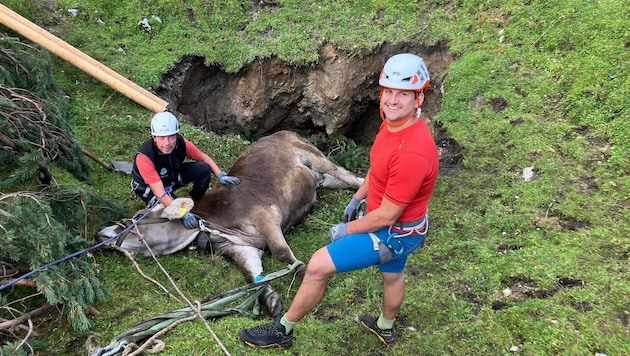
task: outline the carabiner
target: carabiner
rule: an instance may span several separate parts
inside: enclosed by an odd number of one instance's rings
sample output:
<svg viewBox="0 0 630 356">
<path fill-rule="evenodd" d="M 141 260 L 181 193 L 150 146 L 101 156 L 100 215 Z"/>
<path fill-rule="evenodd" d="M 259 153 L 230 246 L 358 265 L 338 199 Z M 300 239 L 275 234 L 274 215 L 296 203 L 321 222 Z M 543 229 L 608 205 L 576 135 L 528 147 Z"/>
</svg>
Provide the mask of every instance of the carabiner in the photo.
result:
<svg viewBox="0 0 630 356">
<path fill-rule="evenodd" d="M 397 256 L 403 254 L 405 250 L 402 241 L 400 241 L 401 237 L 397 236 L 397 234 L 390 234 L 387 238 L 385 242 L 385 245 Z M 395 241 L 397 246 L 393 246 L 392 239 Z"/>
<path fill-rule="evenodd" d="M 110 348 L 112 347 L 108 346 L 105 348 L 97 350 L 96 354 L 94 355 L 99 356 L 113 356 L 118 354 L 122 352 L 122 350 L 128 346 L 129 342 L 125 340 L 122 340 L 118 342 L 114 348 Z"/>
</svg>

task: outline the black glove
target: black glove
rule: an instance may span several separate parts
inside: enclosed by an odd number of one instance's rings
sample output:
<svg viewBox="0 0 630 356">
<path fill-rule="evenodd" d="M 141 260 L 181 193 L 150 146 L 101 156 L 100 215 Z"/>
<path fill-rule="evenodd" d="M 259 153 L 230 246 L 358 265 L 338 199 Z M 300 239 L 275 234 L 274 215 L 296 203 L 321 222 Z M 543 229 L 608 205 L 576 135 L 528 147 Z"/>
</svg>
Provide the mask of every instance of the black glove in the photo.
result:
<svg viewBox="0 0 630 356">
<path fill-rule="evenodd" d="M 184 226 L 188 229 L 192 229 L 199 228 L 199 220 L 201 220 L 201 218 L 195 214 L 191 213 L 192 212 L 187 212 L 182 218 L 182 222 Z"/>
</svg>

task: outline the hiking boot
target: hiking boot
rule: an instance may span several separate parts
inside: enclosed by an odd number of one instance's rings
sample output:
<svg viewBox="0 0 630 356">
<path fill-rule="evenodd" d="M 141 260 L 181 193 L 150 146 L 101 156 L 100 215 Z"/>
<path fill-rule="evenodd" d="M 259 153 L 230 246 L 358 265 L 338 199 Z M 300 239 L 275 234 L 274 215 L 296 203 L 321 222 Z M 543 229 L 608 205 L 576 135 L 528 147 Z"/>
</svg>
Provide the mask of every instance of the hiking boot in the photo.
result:
<svg viewBox="0 0 630 356">
<path fill-rule="evenodd" d="M 363 315 L 360 319 L 360 324 L 375 334 L 378 338 L 385 346 L 390 347 L 395 344 L 396 340 L 395 332 L 393 328 L 384 330 L 379 328 L 377 325 L 377 320 L 378 318 L 367 315 Z"/>
<path fill-rule="evenodd" d="M 293 332 L 287 334 L 284 326 L 280 322 L 281 316 L 277 316 L 273 323 L 266 324 L 247 329 L 240 330 L 239 336 L 246 344 L 252 347 L 260 349 L 271 348 L 277 348 L 283 350 L 287 350 L 292 346 Z"/>
</svg>

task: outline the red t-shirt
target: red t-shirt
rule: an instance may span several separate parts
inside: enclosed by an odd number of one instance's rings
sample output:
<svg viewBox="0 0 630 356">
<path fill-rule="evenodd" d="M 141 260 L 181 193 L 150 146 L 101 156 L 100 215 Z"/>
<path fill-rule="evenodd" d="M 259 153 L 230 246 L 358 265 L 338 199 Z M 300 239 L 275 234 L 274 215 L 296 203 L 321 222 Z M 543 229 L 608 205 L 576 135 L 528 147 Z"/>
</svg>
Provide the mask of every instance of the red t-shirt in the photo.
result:
<svg viewBox="0 0 630 356">
<path fill-rule="evenodd" d="M 160 178 L 151 159 L 144 154 L 138 153 L 135 158 L 138 169 L 145 183 L 148 185 L 160 182 Z M 184 138 L 184 140 L 186 147 L 186 156 L 194 160 L 198 161 L 202 159 L 203 155 L 202 151 L 196 147 L 193 143 L 188 140 Z"/>
<path fill-rule="evenodd" d="M 393 203 L 405 208 L 398 219 L 399 222 L 409 222 L 421 219 L 426 214 L 429 202 L 437 180 L 439 168 L 439 160 L 438 151 L 429 129 L 423 120 L 418 120 L 416 123 L 398 132 L 393 133 L 387 130 L 386 123 L 383 122 L 370 152 L 370 164 L 368 194 L 367 198 L 368 206 L 368 212 L 377 208 L 381 205 L 383 196 Z"/>
</svg>

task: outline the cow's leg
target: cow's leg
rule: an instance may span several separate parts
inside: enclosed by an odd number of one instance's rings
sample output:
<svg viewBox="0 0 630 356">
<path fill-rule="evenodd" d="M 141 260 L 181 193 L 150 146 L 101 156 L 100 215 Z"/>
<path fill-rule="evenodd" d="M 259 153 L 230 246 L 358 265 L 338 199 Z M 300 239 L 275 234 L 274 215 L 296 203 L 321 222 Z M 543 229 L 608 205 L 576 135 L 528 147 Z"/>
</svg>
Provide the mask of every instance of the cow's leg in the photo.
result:
<svg viewBox="0 0 630 356">
<path fill-rule="evenodd" d="M 269 249 L 272 255 L 280 261 L 288 264 L 292 264 L 297 261 L 291 249 L 287 243 L 284 235 L 279 225 L 269 221 L 267 223 L 257 226 L 257 230 L 263 235 L 264 235 Z"/>
<path fill-rule="evenodd" d="M 263 251 L 255 247 L 239 245 L 233 245 L 232 244 L 224 246 L 220 253 L 232 259 L 239 267 L 248 282 L 253 282 L 255 278 L 263 273 L 262 260 Z M 261 302 L 265 304 L 268 310 L 274 317 L 280 314 L 282 307 L 279 295 L 269 286 L 267 286 L 260 297 Z"/>
<path fill-rule="evenodd" d="M 263 226 L 257 226 L 257 228 L 265 237 L 268 248 L 274 257 L 280 261 L 288 264 L 292 264 L 297 261 L 297 259 L 286 241 L 283 233 L 279 226 L 271 223 L 268 223 Z M 301 280 L 304 276 L 306 269 L 306 265 L 302 265 L 296 272 L 296 277 Z"/>
<path fill-rule="evenodd" d="M 351 172 L 337 165 L 332 162 L 322 154 L 318 152 L 303 151 L 296 155 L 302 164 L 314 173 L 322 178 L 318 179 L 320 187 L 335 189 L 354 188 L 358 188 L 361 184 L 363 180 L 358 178 Z"/>
<path fill-rule="evenodd" d="M 219 249 L 220 253 L 228 257 L 234 261 L 240 269 L 248 282 L 254 282 L 255 277 L 263 273 L 262 260 L 263 251 L 257 248 L 250 246 L 228 244 Z"/>
<path fill-rule="evenodd" d="M 362 184 L 363 180 L 362 178 L 358 178 L 348 171 L 341 168 L 339 168 L 334 171 L 325 172 L 323 175 L 323 180 L 320 184 L 321 187 L 334 189 L 353 188 L 358 188 Z"/>
</svg>

